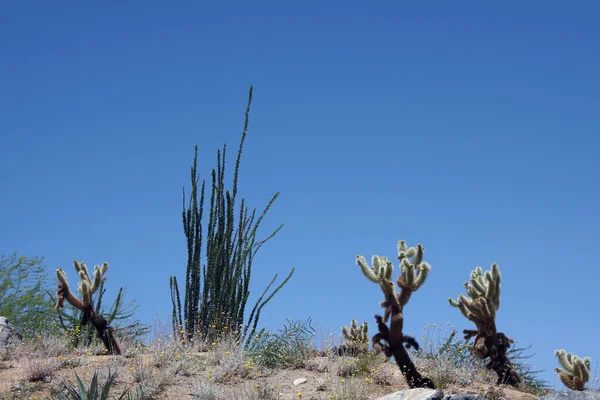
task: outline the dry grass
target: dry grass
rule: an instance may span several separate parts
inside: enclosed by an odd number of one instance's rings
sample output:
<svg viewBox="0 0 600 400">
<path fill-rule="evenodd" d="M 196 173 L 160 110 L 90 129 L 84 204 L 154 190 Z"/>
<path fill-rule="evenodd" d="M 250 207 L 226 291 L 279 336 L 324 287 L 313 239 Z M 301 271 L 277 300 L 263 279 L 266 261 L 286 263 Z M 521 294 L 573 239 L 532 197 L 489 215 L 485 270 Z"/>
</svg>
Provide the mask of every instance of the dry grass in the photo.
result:
<svg viewBox="0 0 600 400">
<path fill-rule="evenodd" d="M 372 352 L 355 357 L 341 356 L 326 350 L 335 345 L 332 333 L 325 339 L 315 340 L 319 333 L 314 332 L 310 334 L 291 323 L 285 335 L 274 332 L 250 353 L 243 351 L 232 338 L 225 337 L 214 343 L 182 343 L 171 338 L 167 329 L 155 326 L 154 339 L 144 345 L 128 346 L 123 356 L 105 356 L 101 347 L 82 349 L 70 348 L 68 339 L 52 338 L 31 340 L 7 354 L 0 370 L 0 398 L 29 399 L 64 399 L 64 382 L 73 385 L 76 372 L 87 384 L 94 372 L 99 371 L 100 381 L 105 380 L 109 370 L 118 372 L 110 394 L 118 396 L 128 389 L 127 400 L 187 398 L 205 400 L 237 399 L 242 400 L 300 399 L 327 400 L 368 400 L 408 387 L 394 362 Z M 429 325 L 424 333 L 423 351 L 417 353 L 411 350 L 411 356 L 422 373 L 432 379 L 446 394 L 461 393 L 481 394 L 490 399 L 524 399 L 537 397 L 495 386 L 495 377 L 479 366 L 465 361 L 462 350 L 447 340 L 442 334 L 437 335 Z M 304 378 L 305 382 L 294 385 L 296 378 Z M 439 351 L 442 346 L 453 351 Z"/>
<path fill-rule="evenodd" d="M 60 359 L 52 358 L 40 358 L 37 357 L 33 358 L 24 358 L 19 361 L 19 365 L 22 371 L 23 377 L 27 382 L 50 381 L 56 371 L 58 371 L 61 367 Z"/>
</svg>

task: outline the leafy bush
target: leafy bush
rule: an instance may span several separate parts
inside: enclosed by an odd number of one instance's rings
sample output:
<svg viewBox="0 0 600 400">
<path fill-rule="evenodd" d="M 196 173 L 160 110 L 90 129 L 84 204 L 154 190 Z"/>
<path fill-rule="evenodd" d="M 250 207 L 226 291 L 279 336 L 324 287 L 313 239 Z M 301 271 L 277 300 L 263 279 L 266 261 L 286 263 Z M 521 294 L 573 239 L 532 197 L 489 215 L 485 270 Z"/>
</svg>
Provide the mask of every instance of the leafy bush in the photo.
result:
<svg viewBox="0 0 600 400">
<path fill-rule="evenodd" d="M 282 329 L 275 332 L 270 332 L 261 331 L 250 344 L 247 350 L 247 354 L 258 364 L 268 368 L 285 367 L 301 367 L 310 357 L 312 350 L 311 342 L 316 330 L 311 325 L 311 319 L 309 318 L 303 322 L 287 319 Z"/>
<path fill-rule="evenodd" d="M 45 268 L 42 263 L 44 259 L 33 257 L 19 256 L 16 252 L 9 256 L 0 255 L 0 315 L 6 317 L 18 330 L 25 337 L 32 337 L 36 334 L 42 335 L 58 331 L 56 325 L 52 322 L 55 311 L 53 302 L 45 297 L 44 289 L 49 284 L 49 280 L 45 273 Z"/>
</svg>

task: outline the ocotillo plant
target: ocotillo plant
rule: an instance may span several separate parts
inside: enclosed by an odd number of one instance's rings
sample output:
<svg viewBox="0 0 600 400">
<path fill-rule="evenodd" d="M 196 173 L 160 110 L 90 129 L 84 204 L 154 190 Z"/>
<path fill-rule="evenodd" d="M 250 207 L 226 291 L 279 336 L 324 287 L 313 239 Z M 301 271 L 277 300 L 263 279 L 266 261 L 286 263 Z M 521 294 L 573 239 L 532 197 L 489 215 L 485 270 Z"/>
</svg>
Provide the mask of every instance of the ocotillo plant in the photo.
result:
<svg viewBox="0 0 600 400">
<path fill-rule="evenodd" d="M 590 379 L 590 368 L 591 360 L 588 356 L 583 359 L 570 353 L 568 353 L 564 350 L 556 350 L 555 354 L 560 364 L 567 371 L 563 371 L 559 368 L 555 369 L 564 385 L 573 390 L 584 391 L 586 382 Z"/>
<path fill-rule="evenodd" d="M 96 292 L 105 278 L 102 278 L 108 268 L 108 264 L 104 263 L 100 268 L 97 264 L 94 268 L 94 280 L 92 280 L 85 264 L 74 261 L 74 266 L 80 278 L 78 289 L 82 296 L 81 300 L 74 295 L 69 286 L 66 274 L 63 269 L 57 269 L 56 274 L 59 281 L 57 292 L 56 291 L 57 299 L 56 309 L 64 308 L 64 300 L 66 300 L 74 307 L 83 312 L 82 323 L 83 326 L 89 322 L 93 325 L 97 332 L 98 337 L 102 339 L 106 349 L 111 354 L 121 354 L 121 349 L 119 343 L 113 334 L 114 330 L 109 325 L 108 321 L 96 312 L 93 305 L 92 295 Z"/>
<path fill-rule="evenodd" d="M 245 325 L 243 324 L 246 304 L 249 294 L 249 285 L 253 260 L 257 252 L 263 244 L 276 235 L 283 226 L 282 224 L 264 240 L 256 240 L 257 230 L 262 220 L 280 193 L 274 195 L 261 214 L 256 220 L 256 208 L 250 214 L 244 199 L 236 206 L 238 175 L 244 141 L 246 136 L 253 89 L 251 85 L 245 117 L 245 121 L 234 170 L 232 190 L 226 190 L 224 181 L 225 169 L 226 145 L 221 151 L 217 151 L 217 168 L 212 170 L 212 185 L 205 248 L 206 262 L 201 268 L 203 236 L 202 218 L 203 214 L 205 181 L 203 179 L 198 200 L 197 145 L 191 170 L 191 192 L 188 207 L 185 206 L 185 189 L 184 189 L 182 214 L 184 231 L 186 238 L 188 255 L 182 318 L 180 293 L 176 277 L 172 276 L 170 282 L 173 311 L 173 327 L 182 339 L 191 339 L 195 336 L 211 340 L 222 334 L 231 332 L 236 334 L 241 344 L 245 337 L 256 329 L 262 307 L 287 283 L 294 271 L 293 268 L 286 278 L 267 298 L 263 299 L 275 281 L 277 274 L 258 299 Z M 240 207 L 236 222 L 236 207 Z M 248 335 L 246 343 L 251 339 Z"/>
<path fill-rule="evenodd" d="M 402 273 L 396 282 L 400 288 L 400 293 L 396 293 L 394 284 L 391 279 L 393 268 L 393 264 L 386 257 L 374 255 L 372 259 L 373 266 L 369 267 L 363 256 L 357 256 L 356 260 L 364 275 L 370 280 L 380 285 L 386 299 L 380 305 L 385 308 L 384 317 L 374 315 L 378 325 L 379 332 L 372 337 L 373 346 L 377 352 L 383 350 L 387 357 L 394 356 L 396 362 L 411 388 L 423 387 L 428 388 L 434 388 L 433 382 L 428 378 L 422 376 L 417 370 L 404 346 L 405 342 L 407 348 L 414 347 L 418 350 L 419 346 L 414 338 L 403 334 L 403 308 L 409 300 L 413 292 L 419 289 L 424 282 L 431 267 L 423 259 L 424 248 L 420 245 L 407 249 L 405 241 L 398 241 L 398 257 Z M 385 324 L 391 315 L 390 327 Z M 388 344 L 381 344 L 382 339 Z"/>
<path fill-rule="evenodd" d="M 513 369 L 507 355 L 507 351 L 513 341 L 502 333 L 497 331 L 495 322 L 496 314 L 500 304 L 500 282 L 501 278 L 498 266 L 495 262 L 489 271 L 483 272 L 480 266 L 471 272 L 470 281 L 464 284 L 469 298 L 460 293 L 457 301 L 450 298 L 448 300 L 451 305 L 459 308 L 461 312 L 466 318 L 475 323 L 477 330 L 463 330 L 465 341 L 470 340 L 474 335 L 475 339 L 471 351 L 474 355 L 483 360 L 489 357 L 490 361 L 485 368 L 495 371 L 498 377 L 497 384 L 509 384 L 513 386 L 518 385 L 521 381 L 517 371 Z"/>
</svg>

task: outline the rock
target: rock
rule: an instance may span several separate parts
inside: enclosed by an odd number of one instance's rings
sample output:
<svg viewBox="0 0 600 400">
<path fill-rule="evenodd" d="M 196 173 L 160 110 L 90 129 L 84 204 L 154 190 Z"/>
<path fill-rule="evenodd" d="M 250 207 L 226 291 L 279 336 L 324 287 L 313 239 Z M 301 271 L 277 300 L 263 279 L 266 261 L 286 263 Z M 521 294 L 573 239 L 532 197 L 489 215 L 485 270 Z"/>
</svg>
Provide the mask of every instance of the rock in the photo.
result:
<svg viewBox="0 0 600 400">
<path fill-rule="evenodd" d="M 9 323 L 7 317 L 0 317 L 0 351 L 4 351 L 10 346 L 18 345 L 22 343 L 22 337 L 15 327 Z"/>
<path fill-rule="evenodd" d="M 377 400 L 442 400 L 444 397 L 444 393 L 438 390 L 423 388 L 419 388 L 415 389 L 404 390 L 392 393 L 376 399 Z"/>
<path fill-rule="evenodd" d="M 556 391 L 549 394 L 540 398 L 540 400 L 600 400 L 600 391 L 586 390 L 582 391 L 568 390 L 564 390 L 560 391 Z"/>
<path fill-rule="evenodd" d="M 296 387 L 297 386 L 299 385 L 307 382 L 307 379 L 305 378 L 298 378 L 293 381 L 293 383 Z"/>
<path fill-rule="evenodd" d="M 473 394 L 457 394 L 453 395 L 445 396 L 443 400 L 483 400 L 485 399 L 481 396 Z"/>
</svg>

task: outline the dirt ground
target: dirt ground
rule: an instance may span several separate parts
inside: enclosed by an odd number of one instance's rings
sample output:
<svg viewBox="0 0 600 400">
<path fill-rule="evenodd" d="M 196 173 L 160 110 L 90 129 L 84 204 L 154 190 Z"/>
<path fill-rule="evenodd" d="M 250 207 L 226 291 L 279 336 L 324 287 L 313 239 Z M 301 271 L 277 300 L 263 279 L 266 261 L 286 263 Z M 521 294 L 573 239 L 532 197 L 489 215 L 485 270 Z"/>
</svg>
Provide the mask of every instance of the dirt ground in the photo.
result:
<svg viewBox="0 0 600 400">
<path fill-rule="evenodd" d="M 136 357 L 82 355 L 39 361 L 55 365 L 57 369 L 52 375 L 33 382 L 27 382 L 25 368 L 31 369 L 31 360 L 10 360 L 0 362 L 0 399 L 56 399 L 65 382 L 76 387 L 75 374 L 79 375 L 87 387 L 95 370 L 99 371 L 100 382 L 104 382 L 109 370 L 118 372 L 111 393 L 116 398 L 127 389 L 132 399 L 187 399 L 268 400 L 273 399 L 350 400 L 373 399 L 398 390 L 408 389 L 403 377 L 392 362 L 383 365 L 384 379 L 379 379 L 360 376 L 340 376 L 339 362 L 327 357 L 316 357 L 305 368 L 291 369 L 280 369 L 242 373 L 235 369 L 231 370 L 230 376 L 221 376 L 215 384 L 214 369 L 209 367 L 191 371 L 183 365 L 166 363 L 162 366 L 152 362 L 151 357 L 140 356 Z M 446 394 L 470 393 L 484 395 L 490 399 L 521 400 L 538 399 L 535 395 L 506 387 L 498 387 L 493 384 L 470 383 L 462 386 L 451 384 L 441 389 Z M 202 359 L 206 354 L 199 353 L 191 357 L 188 365 L 194 365 L 194 358 Z"/>
</svg>

